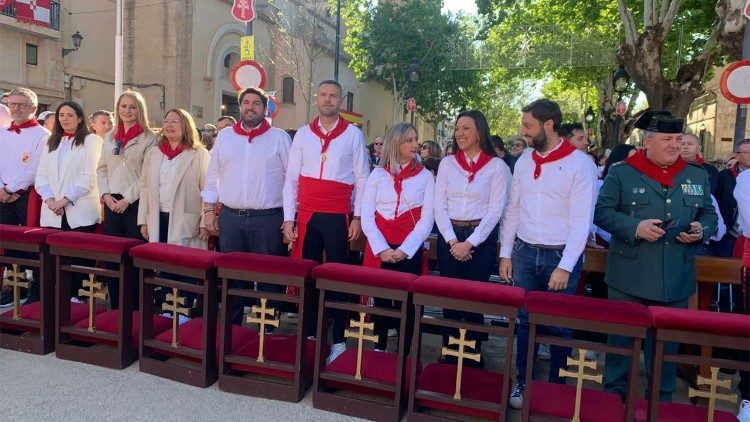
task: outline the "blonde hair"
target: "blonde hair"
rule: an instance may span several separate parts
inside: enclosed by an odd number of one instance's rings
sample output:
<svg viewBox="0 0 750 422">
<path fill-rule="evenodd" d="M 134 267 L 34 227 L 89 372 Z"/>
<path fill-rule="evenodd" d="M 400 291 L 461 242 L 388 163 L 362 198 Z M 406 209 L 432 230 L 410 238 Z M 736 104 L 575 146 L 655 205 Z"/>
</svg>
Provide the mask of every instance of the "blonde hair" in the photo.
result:
<svg viewBox="0 0 750 422">
<path fill-rule="evenodd" d="M 21 87 L 17 87 L 9 92 L 7 96 L 19 95 L 23 96 L 29 99 L 33 106 L 36 107 L 38 106 L 38 98 L 35 92 L 27 88 Z"/>
<path fill-rule="evenodd" d="M 168 110 L 165 114 L 164 119 L 170 113 L 174 113 L 179 116 L 182 133 L 182 138 L 180 143 L 187 148 L 196 148 L 203 145 L 199 141 L 197 128 L 191 115 L 185 110 L 178 108 Z M 163 130 L 159 130 L 159 144 L 166 141 L 166 138 L 163 133 Z"/>
<path fill-rule="evenodd" d="M 385 135 L 385 138 L 381 152 L 380 161 L 382 167 L 389 167 L 390 173 L 394 175 L 398 174 L 400 167 L 398 162 L 399 154 L 399 145 L 408 141 L 407 135 L 410 130 L 414 130 L 415 134 L 417 132 L 415 126 L 409 123 L 398 123 L 389 128 Z"/>
<path fill-rule="evenodd" d="M 134 101 L 138 110 L 138 115 L 137 117 L 138 123 L 145 131 L 151 129 L 148 120 L 148 112 L 146 103 L 144 97 L 137 91 L 128 90 L 121 93 L 117 100 L 115 114 L 115 126 L 117 127 L 121 123 L 119 113 L 120 103 L 124 97 L 128 97 Z"/>
</svg>

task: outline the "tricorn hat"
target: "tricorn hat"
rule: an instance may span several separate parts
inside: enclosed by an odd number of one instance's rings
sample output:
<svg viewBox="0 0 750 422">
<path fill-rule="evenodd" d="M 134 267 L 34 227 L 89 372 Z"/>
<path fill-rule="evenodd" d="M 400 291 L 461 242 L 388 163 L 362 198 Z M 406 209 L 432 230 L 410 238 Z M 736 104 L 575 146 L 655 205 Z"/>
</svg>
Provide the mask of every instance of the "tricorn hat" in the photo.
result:
<svg viewBox="0 0 750 422">
<path fill-rule="evenodd" d="M 669 111 L 646 111 L 638 118 L 634 124 L 634 127 L 640 129 L 651 132 L 666 133 L 683 133 L 684 119 L 673 116 Z"/>
</svg>

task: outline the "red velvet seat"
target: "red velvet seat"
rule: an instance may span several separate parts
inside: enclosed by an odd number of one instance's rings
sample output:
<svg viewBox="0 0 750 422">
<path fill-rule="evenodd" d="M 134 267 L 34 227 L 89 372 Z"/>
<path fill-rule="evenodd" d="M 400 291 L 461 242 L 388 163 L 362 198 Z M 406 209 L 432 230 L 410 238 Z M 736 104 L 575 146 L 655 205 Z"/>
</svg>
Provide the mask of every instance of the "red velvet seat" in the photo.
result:
<svg viewBox="0 0 750 422">
<path fill-rule="evenodd" d="M 558 417 L 569 421 L 574 413 L 576 390 L 575 385 L 564 385 L 545 382 L 532 381 L 531 396 L 531 414 Z M 590 422 L 607 422 L 625 420 L 625 410 L 619 395 L 602 391 L 583 388 L 581 394 L 581 407 L 580 420 Z"/>
<path fill-rule="evenodd" d="M 88 233 L 67 231 L 50 235 L 46 240 L 49 245 L 58 247 L 112 254 L 124 254 L 134 247 L 143 244 L 143 241 L 129 238 Z"/>
<path fill-rule="evenodd" d="M 503 374 L 465 366 L 462 370 L 461 391 L 462 400 L 470 400 L 500 404 L 504 398 L 502 394 L 503 381 L 505 378 Z M 439 393 L 450 397 L 455 393 L 456 365 L 440 363 L 431 363 L 424 368 L 419 375 L 417 389 L 425 391 Z M 420 406 L 483 418 L 492 419 L 499 419 L 499 413 L 486 411 L 456 404 L 450 404 L 438 401 L 426 399 L 417 399 L 416 404 Z"/>
<path fill-rule="evenodd" d="M 658 329 L 666 329 L 686 331 L 700 333 L 710 333 L 720 335 L 745 338 L 750 338 L 750 317 L 729 313 L 721 313 L 697 310 L 662 307 L 651 306 L 649 310 L 652 316 L 654 327 Z"/>
<path fill-rule="evenodd" d="M 464 300 L 501 305 L 519 308 L 523 306 L 525 295 L 525 290 L 517 287 L 503 286 L 492 283 L 485 283 L 467 280 L 453 278 L 434 276 L 421 276 L 414 281 L 411 291 L 414 293 L 419 293 L 444 297 L 449 297 Z"/>
<path fill-rule="evenodd" d="M 163 243 L 149 243 L 130 249 L 130 257 L 166 263 L 173 265 L 200 270 L 207 270 L 214 267 L 214 260 L 221 255 L 220 253 L 201 249 Z"/>
<path fill-rule="evenodd" d="M 215 267 L 246 271 L 302 277 L 306 277 L 310 276 L 311 272 L 318 264 L 314 261 L 310 260 L 294 259 L 287 257 L 260 254 L 236 252 L 226 253 L 215 258 L 214 263 Z"/>
<path fill-rule="evenodd" d="M 40 311 L 40 302 L 35 302 L 28 305 L 22 305 L 19 309 L 19 317 L 24 320 L 39 321 Z M 87 304 L 71 303 L 71 308 L 70 319 L 72 323 L 78 323 L 79 321 L 83 321 L 87 324 L 89 312 Z M 2 327 L 16 330 L 32 332 L 38 332 L 40 328 L 32 329 L 23 325 L 15 325 L 11 322 L 1 324 Z M 94 312 L 98 315 L 100 315 L 107 310 L 102 307 L 96 307 Z M 12 309 L 4 312 L 1 315 L 5 317 L 12 317 L 13 313 Z"/>
<path fill-rule="evenodd" d="M 546 314 L 577 319 L 643 327 L 651 326 L 651 315 L 645 307 L 637 303 L 594 298 L 537 291 L 527 292 L 524 306 L 529 313 Z"/>
<path fill-rule="evenodd" d="M 22 243 L 44 243 L 49 235 L 62 232 L 58 229 L 35 227 L 30 227 L 0 224 L 0 239 L 4 241 Z"/>
<path fill-rule="evenodd" d="M 707 407 L 694 406 L 680 403 L 660 403 L 657 420 L 660 422 L 705 422 L 707 419 Z M 648 413 L 648 400 L 639 400 L 636 405 L 636 409 L 635 422 L 646 422 Z M 720 410 L 715 410 L 714 415 L 714 422 L 738 422 L 737 417 L 732 413 Z"/>
<path fill-rule="evenodd" d="M 119 334 L 119 322 L 120 310 L 110 310 L 97 315 L 96 320 L 96 330 L 114 334 Z M 140 330 L 140 315 L 138 311 L 132 311 L 132 322 L 131 343 L 134 349 L 138 349 L 139 336 Z M 162 333 L 167 330 L 171 330 L 172 324 L 172 319 L 159 315 L 153 315 L 153 327 L 155 333 Z M 117 343 L 106 339 L 76 335 L 75 337 L 82 340 L 113 346 Z M 88 319 L 86 314 L 86 318 L 72 325 L 76 327 L 83 328 L 88 328 Z"/>
<path fill-rule="evenodd" d="M 326 263 L 315 268 L 312 274 L 315 279 L 319 280 L 324 279 L 345 282 L 351 284 L 378 287 L 397 290 L 409 291 L 412 283 L 416 278 L 413 274 L 373 268 L 336 263 Z"/>
<path fill-rule="evenodd" d="M 296 336 L 280 334 L 266 334 L 264 340 L 264 360 L 270 362 L 278 362 L 292 365 L 295 363 L 296 343 Z M 231 363 L 230 367 L 235 370 L 261 374 L 286 379 L 293 379 L 295 374 L 292 372 L 254 365 L 238 363 Z M 260 339 L 259 336 L 257 336 L 236 349 L 232 354 L 239 356 L 257 359 Z M 309 378 L 312 374 L 314 367 L 314 363 L 316 340 L 312 339 L 306 339 L 304 362 L 306 371 L 304 375 Z"/>
<path fill-rule="evenodd" d="M 377 352 L 373 350 L 363 350 L 361 374 L 363 380 L 368 380 L 390 385 L 396 385 L 396 373 L 397 357 L 394 353 L 382 352 Z M 328 372 L 351 376 L 355 376 L 357 354 L 355 349 L 348 349 L 324 368 Z M 394 393 L 374 388 L 336 381 L 327 380 L 323 384 L 328 387 L 393 399 Z M 404 370 L 405 376 L 404 391 L 408 390 L 408 382 L 411 371 L 411 361 L 407 359 Z"/>
<path fill-rule="evenodd" d="M 178 327 L 178 341 L 180 346 L 202 351 L 203 318 L 194 318 Z M 258 336 L 257 332 L 251 329 L 235 325 L 232 325 L 232 337 L 231 350 L 233 351 L 237 349 L 242 345 L 252 340 Z M 155 340 L 166 343 L 171 345 L 172 339 L 172 330 L 170 325 L 169 329 L 154 337 Z M 195 361 L 193 357 L 182 354 L 178 350 L 172 351 L 159 350 L 160 353 Z M 221 335 L 221 328 L 218 322 L 216 327 L 217 337 Z M 219 357 L 219 342 L 216 342 L 216 356 Z"/>
</svg>

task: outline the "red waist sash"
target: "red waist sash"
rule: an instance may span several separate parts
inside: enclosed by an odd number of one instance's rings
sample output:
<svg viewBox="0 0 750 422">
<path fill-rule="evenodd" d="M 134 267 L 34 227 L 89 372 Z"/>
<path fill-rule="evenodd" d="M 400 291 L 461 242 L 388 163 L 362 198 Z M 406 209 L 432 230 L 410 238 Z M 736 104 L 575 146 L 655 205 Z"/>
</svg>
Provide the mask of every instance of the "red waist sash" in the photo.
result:
<svg viewBox="0 0 750 422">
<path fill-rule="evenodd" d="M 293 243 L 291 256 L 295 258 L 302 258 L 302 246 L 304 242 L 306 230 L 306 226 L 314 212 L 341 214 L 349 214 L 351 211 L 351 199 L 354 186 L 339 182 L 328 180 L 312 178 L 304 176 L 300 176 L 299 180 L 297 224 L 298 226 L 298 239 Z"/>
<path fill-rule="evenodd" d="M 375 221 L 377 227 L 383 235 L 388 244 L 401 245 L 409 234 L 413 231 L 417 221 L 421 218 L 421 213 L 422 207 L 415 207 L 403 213 L 392 220 L 387 220 L 378 212 L 375 213 Z M 381 264 L 381 259 L 372 251 L 369 241 L 366 244 L 363 266 L 375 268 L 380 268 Z"/>
</svg>

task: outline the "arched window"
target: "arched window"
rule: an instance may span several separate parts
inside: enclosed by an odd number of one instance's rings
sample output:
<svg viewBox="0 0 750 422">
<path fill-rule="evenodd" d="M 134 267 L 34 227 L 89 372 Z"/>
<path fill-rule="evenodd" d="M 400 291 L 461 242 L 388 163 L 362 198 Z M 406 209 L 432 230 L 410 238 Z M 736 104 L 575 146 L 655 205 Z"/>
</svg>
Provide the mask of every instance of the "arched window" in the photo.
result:
<svg viewBox="0 0 750 422">
<path fill-rule="evenodd" d="M 239 54 L 231 52 L 225 56 L 223 60 L 223 64 L 221 72 L 221 77 L 228 77 L 230 72 L 232 68 L 239 60 Z"/>
<path fill-rule="evenodd" d="M 282 85 L 282 103 L 290 104 L 294 103 L 294 95 L 295 85 L 294 80 L 291 76 L 287 76 L 283 78 Z"/>
</svg>

